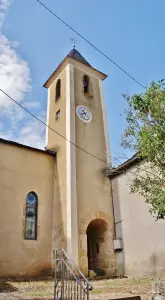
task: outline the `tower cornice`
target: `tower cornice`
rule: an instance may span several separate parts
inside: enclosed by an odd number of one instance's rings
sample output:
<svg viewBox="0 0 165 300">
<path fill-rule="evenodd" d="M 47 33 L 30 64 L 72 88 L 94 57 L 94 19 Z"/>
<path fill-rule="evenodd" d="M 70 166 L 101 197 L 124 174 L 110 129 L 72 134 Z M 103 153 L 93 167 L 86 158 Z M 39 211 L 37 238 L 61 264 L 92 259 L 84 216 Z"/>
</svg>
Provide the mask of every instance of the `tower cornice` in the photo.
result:
<svg viewBox="0 0 165 300">
<path fill-rule="evenodd" d="M 51 87 L 50 86 L 53 82 L 59 75 L 67 65 L 68 64 L 70 63 L 75 66 L 83 70 L 88 73 L 90 73 L 96 77 L 97 77 L 102 80 L 104 80 L 107 76 L 105 73 L 101 72 L 98 70 L 94 68 L 89 64 L 87 64 L 70 56 L 70 54 L 66 56 L 64 60 L 60 63 L 56 69 L 51 75 L 48 79 L 44 84 L 43 87 L 47 88 Z"/>
</svg>

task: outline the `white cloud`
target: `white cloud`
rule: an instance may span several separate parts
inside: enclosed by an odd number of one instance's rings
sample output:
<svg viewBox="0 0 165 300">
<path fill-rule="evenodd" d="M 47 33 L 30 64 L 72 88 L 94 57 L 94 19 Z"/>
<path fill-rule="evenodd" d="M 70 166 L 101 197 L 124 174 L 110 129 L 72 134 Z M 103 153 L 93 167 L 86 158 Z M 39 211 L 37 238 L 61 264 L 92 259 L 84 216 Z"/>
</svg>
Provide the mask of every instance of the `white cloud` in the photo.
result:
<svg viewBox="0 0 165 300">
<path fill-rule="evenodd" d="M 10 131 L 0 131 L 0 138 L 8 140 L 13 140 L 13 135 L 12 131 L 8 130 Z"/>
<path fill-rule="evenodd" d="M 35 119 L 31 117 L 28 122 L 24 125 L 20 131 L 20 136 L 18 141 L 24 144 L 28 144 L 30 146 L 42 149 L 44 149 L 45 143 L 45 127 L 42 123 Z M 40 120 L 45 121 L 46 113 L 47 112 L 42 112 L 37 116 Z"/>
<path fill-rule="evenodd" d="M 24 94 L 30 90 L 30 71 L 28 65 L 26 61 L 21 59 L 16 52 L 11 46 L 11 44 L 7 38 L 3 35 L 1 33 L 0 38 L 0 86 L 3 87 L 4 91 L 10 95 L 15 99 L 19 101 L 23 100 Z M 1 93 L 0 100 L 0 108 L 6 108 L 11 107 L 11 100 L 9 100 L 6 96 Z"/>
<path fill-rule="evenodd" d="M 36 101 L 32 102 L 33 101 L 26 101 L 26 108 L 29 108 L 27 109 L 32 108 L 39 108 L 40 107 L 40 103 Z"/>
<path fill-rule="evenodd" d="M 0 0 L 0 27 L 2 26 L 5 16 L 11 3 L 11 0 Z"/>
<path fill-rule="evenodd" d="M 3 122 L 0 121 L 0 130 L 2 130 L 4 126 Z"/>
<path fill-rule="evenodd" d="M 26 100 L 26 94 L 31 91 L 30 76 L 30 70 L 27 61 L 21 58 L 18 52 L 17 48 L 19 44 L 17 41 L 9 41 L 7 37 L 0 32 L 0 88 L 2 89 L 14 99 L 25 107 L 29 109 L 40 109 L 40 102 L 34 101 Z M 0 91 L 0 137 L 8 139 L 15 140 L 21 143 L 39 148 L 44 148 L 45 132 L 45 126 L 40 123 L 31 116 L 27 114 L 24 110 L 19 107 L 10 99 L 6 96 Z M 0 0 L 0 29 L 1 29 L 6 14 L 12 1 L 10 0 Z M 38 113 L 39 118 L 41 117 L 45 119 L 45 113 Z"/>
</svg>

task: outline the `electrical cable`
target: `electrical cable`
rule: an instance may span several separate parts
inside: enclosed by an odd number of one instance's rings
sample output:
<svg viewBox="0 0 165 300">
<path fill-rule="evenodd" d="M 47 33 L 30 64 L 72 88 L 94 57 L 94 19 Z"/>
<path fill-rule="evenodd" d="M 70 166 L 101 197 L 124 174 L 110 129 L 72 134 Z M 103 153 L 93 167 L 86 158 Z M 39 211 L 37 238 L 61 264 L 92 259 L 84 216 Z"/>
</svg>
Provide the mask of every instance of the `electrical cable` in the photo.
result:
<svg viewBox="0 0 165 300">
<path fill-rule="evenodd" d="M 81 147 L 69 140 L 64 136 L 55 130 L 40 119 L 31 112 L 17 101 L 14 99 L 2 89 L 0 87 L 0 91 L 10 99 L 16 104 L 20 107 L 37 120 L 45 126 L 54 132 L 62 138 L 64 139 L 73 145 L 77 148 L 96 159 L 108 165 L 108 166 L 111 170 L 110 165 L 107 161 L 106 161 L 102 159 L 87 151 Z M 118 170 L 114 170 L 117 171 L 119 175 L 120 174 L 126 173 L 127 170 L 126 166 L 125 168 L 124 166 L 122 171 Z M 112 157 L 115 160 L 119 161 L 119 159 Z M 134 175 L 136 174 L 130 171 L 129 172 Z M 143 169 L 143 171 L 147 171 Z M 153 172 L 152 175 L 154 174 Z M 158 177 L 157 174 L 156 176 Z"/>
<path fill-rule="evenodd" d="M 126 71 L 121 67 L 113 60 L 111 58 L 98 48 L 86 38 L 76 30 L 60 17 L 49 8 L 42 2 L 39 0 L 35 0 L 42 6 L 50 13 L 54 16 L 66 26 L 79 36 L 91 46 L 102 55 L 118 68 L 134 81 L 143 88 L 146 89 L 146 87 L 142 84 L 134 77 Z"/>
</svg>

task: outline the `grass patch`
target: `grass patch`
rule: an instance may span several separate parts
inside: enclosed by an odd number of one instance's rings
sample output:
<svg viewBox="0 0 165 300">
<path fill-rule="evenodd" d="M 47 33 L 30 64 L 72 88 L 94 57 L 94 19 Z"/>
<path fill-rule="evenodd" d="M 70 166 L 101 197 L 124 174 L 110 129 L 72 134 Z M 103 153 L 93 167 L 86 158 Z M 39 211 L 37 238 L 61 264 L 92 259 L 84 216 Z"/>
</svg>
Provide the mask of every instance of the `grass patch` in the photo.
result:
<svg viewBox="0 0 165 300">
<path fill-rule="evenodd" d="M 92 293 L 91 291 L 89 295 L 96 294 L 100 294 L 105 292 L 104 289 L 98 289 L 100 288 L 92 290 Z"/>
<path fill-rule="evenodd" d="M 124 278 L 120 279 L 114 279 L 92 280 L 93 290 L 90 294 L 90 299 L 109 299 L 113 296 L 121 294 L 121 296 L 130 295 L 139 295 L 143 296 L 144 295 L 148 297 L 152 290 L 152 282 L 156 279 L 150 278 L 133 278 L 131 279 Z M 53 299 L 54 289 L 54 282 L 51 278 L 50 280 L 26 281 L 22 282 L 14 281 L 15 280 L 9 281 L 0 281 L 0 292 L 10 293 L 7 295 L 16 297 L 12 299 L 17 299 L 18 295 L 22 300 L 29 299 Z M 161 281 L 165 281 L 165 278 L 162 278 Z"/>
<path fill-rule="evenodd" d="M 48 292 L 44 292 L 40 291 L 39 292 L 35 292 L 27 293 L 29 296 L 36 297 L 48 297 L 53 296 L 53 293 Z"/>
<path fill-rule="evenodd" d="M 153 280 L 149 278 L 143 278 L 139 279 L 120 279 L 110 280 L 96 281 L 93 282 L 93 285 L 95 288 L 100 287 L 112 287 L 110 288 L 117 287 L 121 287 L 126 285 L 128 286 L 145 285 L 143 286 L 152 284 L 152 282 Z"/>
</svg>

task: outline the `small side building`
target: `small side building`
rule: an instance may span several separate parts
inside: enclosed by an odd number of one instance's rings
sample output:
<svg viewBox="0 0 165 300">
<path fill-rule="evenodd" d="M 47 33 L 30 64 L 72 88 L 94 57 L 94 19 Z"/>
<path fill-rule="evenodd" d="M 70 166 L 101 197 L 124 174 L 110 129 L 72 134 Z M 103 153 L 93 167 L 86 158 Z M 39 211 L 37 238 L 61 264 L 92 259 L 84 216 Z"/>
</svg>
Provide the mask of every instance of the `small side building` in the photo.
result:
<svg viewBox="0 0 165 300">
<path fill-rule="evenodd" d="M 114 246 L 116 250 L 117 270 L 117 275 L 126 275 L 130 277 L 134 276 L 164 276 L 165 272 L 165 220 L 161 220 L 155 221 L 154 217 L 149 212 L 149 206 L 145 203 L 145 199 L 137 193 L 130 193 L 130 185 L 138 164 L 142 163 L 136 155 L 117 168 L 112 171 L 110 177 L 112 183 L 115 223 L 115 237 Z"/>
</svg>

